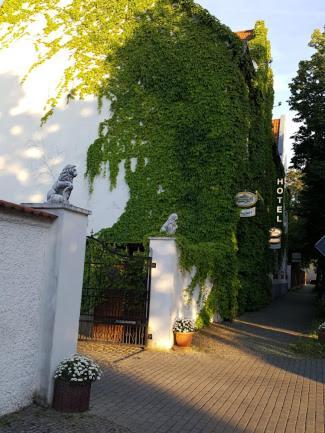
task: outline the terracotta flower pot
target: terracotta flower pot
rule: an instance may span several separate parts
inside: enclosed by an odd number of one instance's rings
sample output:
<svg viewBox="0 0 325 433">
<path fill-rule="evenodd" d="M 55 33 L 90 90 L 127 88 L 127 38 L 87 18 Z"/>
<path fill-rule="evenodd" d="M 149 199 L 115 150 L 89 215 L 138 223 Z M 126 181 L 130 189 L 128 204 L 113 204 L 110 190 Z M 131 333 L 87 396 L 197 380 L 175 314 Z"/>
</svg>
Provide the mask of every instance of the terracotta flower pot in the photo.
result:
<svg viewBox="0 0 325 433">
<path fill-rule="evenodd" d="M 57 379 L 55 381 L 53 403 L 53 408 L 58 411 L 67 412 L 83 412 L 89 409 L 90 395 L 91 387 L 91 383 L 84 384 L 67 382 Z"/>
<path fill-rule="evenodd" d="M 177 345 L 177 346 L 184 347 L 190 347 L 192 343 L 192 339 L 194 332 L 175 332 L 175 341 Z"/>
<path fill-rule="evenodd" d="M 323 342 L 321 343 L 325 343 L 325 330 L 321 329 L 323 330 L 318 330 L 318 341 Z"/>
</svg>

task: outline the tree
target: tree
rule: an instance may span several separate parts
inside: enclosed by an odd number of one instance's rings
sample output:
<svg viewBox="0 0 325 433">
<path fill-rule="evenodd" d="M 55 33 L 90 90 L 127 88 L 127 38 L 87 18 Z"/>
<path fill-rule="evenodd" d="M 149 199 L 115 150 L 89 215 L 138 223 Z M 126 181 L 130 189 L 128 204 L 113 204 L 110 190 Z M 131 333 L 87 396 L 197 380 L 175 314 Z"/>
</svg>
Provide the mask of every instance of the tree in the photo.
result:
<svg viewBox="0 0 325 433">
<path fill-rule="evenodd" d="M 316 50 L 309 60 L 300 61 L 297 75 L 290 85 L 291 95 L 289 102 L 291 109 L 297 112 L 294 121 L 300 123 L 298 131 L 294 136 L 294 156 L 292 160 L 293 167 L 302 170 L 304 185 L 299 197 L 299 213 L 302 218 L 304 228 L 303 251 L 306 258 L 312 259 L 318 256 L 314 246 L 315 242 L 325 234 L 325 32 L 318 29 L 313 32 L 309 46 Z M 319 264 L 324 267 L 323 261 L 319 256 Z"/>
<path fill-rule="evenodd" d="M 301 170 L 299 169 L 292 169 L 292 168 L 288 170 L 286 177 L 286 184 L 289 191 L 290 197 L 290 202 L 289 204 L 290 208 L 294 208 L 295 209 L 299 207 L 300 199 L 300 194 L 304 187 L 303 174 Z"/>
<path fill-rule="evenodd" d="M 303 190 L 304 186 L 303 174 L 300 169 L 292 169 L 292 168 L 288 170 L 286 177 L 287 197 L 289 223 L 288 244 L 290 253 L 295 252 L 302 252 L 305 237 L 304 232 L 304 220 L 301 214 L 301 194 Z"/>
</svg>

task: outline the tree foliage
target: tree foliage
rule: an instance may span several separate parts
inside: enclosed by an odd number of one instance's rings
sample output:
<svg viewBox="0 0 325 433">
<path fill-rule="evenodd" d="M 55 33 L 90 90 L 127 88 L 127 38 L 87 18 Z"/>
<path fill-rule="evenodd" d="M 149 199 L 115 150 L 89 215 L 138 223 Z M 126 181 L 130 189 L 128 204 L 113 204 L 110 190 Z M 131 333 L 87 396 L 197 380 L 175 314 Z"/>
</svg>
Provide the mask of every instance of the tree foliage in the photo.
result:
<svg viewBox="0 0 325 433">
<path fill-rule="evenodd" d="M 299 208 L 300 200 L 300 195 L 304 187 L 303 174 L 301 170 L 300 169 L 296 169 L 290 168 L 292 169 L 289 169 L 286 175 L 286 185 L 289 191 L 290 199 L 290 208 L 294 208 L 298 209 Z"/>
<path fill-rule="evenodd" d="M 301 170 L 292 168 L 287 171 L 286 178 L 287 204 L 288 208 L 288 225 L 289 229 L 288 236 L 288 243 L 289 253 L 296 252 L 302 252 L 305 238 L 303 219 L 301 212 L 301 196 L 304 186 L 304 176 Z"/>
<path fill-rule="evenodd" d="M 296 77 L 290 83 L 291 95 L 289 102 L 291 109 L 296 112 L 294 120 L 300 124 L 298 131 L 294 136 L 294 156 L 292 160 L 294 168 L 302 170 L 304 186 L 299 196 L 299 214 L 303 228 L 303 245 L 305 256 L 311 258 L 315 257 L 316 251 L 313 246 L 319 238 L 325 234 L 325 127 L 325 33 L 318 30 L 314 30 L 309 46 L 316 50 L 309 60 L 300 61 Z"/>
</svg>

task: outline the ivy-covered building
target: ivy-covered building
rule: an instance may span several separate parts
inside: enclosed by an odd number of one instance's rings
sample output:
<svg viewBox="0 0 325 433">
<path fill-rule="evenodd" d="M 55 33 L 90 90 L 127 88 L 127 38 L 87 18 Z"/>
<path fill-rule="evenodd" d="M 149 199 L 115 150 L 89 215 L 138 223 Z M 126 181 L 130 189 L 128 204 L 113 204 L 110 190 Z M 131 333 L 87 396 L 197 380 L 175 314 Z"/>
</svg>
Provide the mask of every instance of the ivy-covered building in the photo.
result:
<svg viewBox="0 0 325 433">
<path fill-rule="evenodd" d="M 91 228 L 101 237 L 116 242 L 145 242 L 148 235 L 157 234 L 170 213 L 178 213 L 177 241 L 184 270 L 197 269 L 189 290 L 198 285 L 203 287 L 208 277 L 212 284 L 212 289 L 200 316 L 199 324 L 207 323 L 217 311 L 222 318 L 231 319 L 241 312 L 259 308 L 269 302 L 271 294 L 272 259 L 269 248 L 269 230 L 274 224 L 276 179 L 282 171 L 272 133 L 273 87 L 270 46 L 264 21 L 258 21 L 254 29 L 236 34 L 191 0 L 138 0 L 131 2 L 124 0 L 73 0 L 69 1 L 49 0 L 5 0 L 0 10 L 1 41 L 7 48 L 0 53 L 0 90 L 5 96 L 0 103 L 5 128 L 4 147 L 0 154 L 3 181 L 0 187 L 0 197 L 22 202 L 41 201 L 60 168 L 67 163 L 77 164 L 80 173 L 73 195 L 74 204 L 93 209 Z M 236 193 L 246 190 L 258 193 L 255 218 L 240 218 L 235 202 Z M 24 83 L 20 87 L 19 80 L 24 77 Z"/>
</svg>

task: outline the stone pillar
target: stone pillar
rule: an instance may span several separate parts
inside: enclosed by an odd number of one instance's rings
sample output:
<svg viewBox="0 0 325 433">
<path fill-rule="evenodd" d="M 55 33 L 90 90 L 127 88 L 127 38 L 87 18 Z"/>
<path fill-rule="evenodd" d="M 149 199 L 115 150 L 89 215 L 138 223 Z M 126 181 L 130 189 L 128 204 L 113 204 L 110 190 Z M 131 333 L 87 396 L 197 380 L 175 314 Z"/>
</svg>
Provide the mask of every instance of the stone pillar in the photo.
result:
<svg viewBox="0 0 325 433">
<path fill-rule="evenodd" d="M 170 349 L 173 345 L 173 339 L 172 326 L 177 314 L 176 296 L 178 272 L 178 258 L 175 238 L 165 237 L 157 237 L 153 238 L 149 238 L 150 242 L 150 249 L 152 260 L 157 266 L 152 269 L 151 280 L 150 311 L 149 309 L 149 332 L 152 336 L 152 339 L 147 341 L 149 348 L 162 349 Z"/>
<path fill-rule="evenodd" d="M 52 224 L 48 249 L 48 280 L 45 285 L 42 302 L 41 321 L 41 335 L 39 363 L 39 369 L 40 373 L 36 393 L 36 399 L 47 405 L 52 405 L 54 379 L 53 376 L 58 364 L 64 359 L 76 353 L 82 288 L 88 214 L 92 212 L 67 204 L 42 203 L 44 204 L 26 204 L 27 206 L 38 209 L 43 209 L 58 216 L 57 220 Z"/>
</svg>

